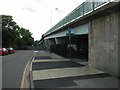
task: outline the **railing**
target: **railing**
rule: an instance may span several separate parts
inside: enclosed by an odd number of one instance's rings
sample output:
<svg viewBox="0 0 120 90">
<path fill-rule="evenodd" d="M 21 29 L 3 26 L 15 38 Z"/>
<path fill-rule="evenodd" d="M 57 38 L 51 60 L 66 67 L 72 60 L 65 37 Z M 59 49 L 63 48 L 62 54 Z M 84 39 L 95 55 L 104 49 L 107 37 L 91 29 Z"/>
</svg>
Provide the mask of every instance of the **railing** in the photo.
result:
<svg viewBox="0 0 120 90">
<path fill-rule="evenodd" d="M 72 21 L 73 21 L 77 18 L 84 16 L 84 15 L 89 13 L 90 12 L 94 10 L 100 6 L 108 2 L 110 2 L 110 0 L 88 0 L 84 2 L 75 9 L 65 17 L 59 22 L 54 26 L 47 32 L 46 31 L 45 35 L 51 34 L 50 33 L 55 31 L 59 28 L 64 26 Z"/>
</svg>

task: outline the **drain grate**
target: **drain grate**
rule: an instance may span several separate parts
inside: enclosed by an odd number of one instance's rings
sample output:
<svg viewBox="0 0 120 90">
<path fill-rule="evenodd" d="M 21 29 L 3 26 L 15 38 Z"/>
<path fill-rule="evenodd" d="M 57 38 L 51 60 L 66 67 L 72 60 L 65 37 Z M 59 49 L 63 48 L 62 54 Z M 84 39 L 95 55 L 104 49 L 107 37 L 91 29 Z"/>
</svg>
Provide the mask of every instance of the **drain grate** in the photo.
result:
<svg viewBox="0 0 120 90">
<path fill-rule="evenodd" d="M 49 56 L 37 56 L 36 55 L 35 60 L 46 59 L 53 59 Z"/>
</svg>

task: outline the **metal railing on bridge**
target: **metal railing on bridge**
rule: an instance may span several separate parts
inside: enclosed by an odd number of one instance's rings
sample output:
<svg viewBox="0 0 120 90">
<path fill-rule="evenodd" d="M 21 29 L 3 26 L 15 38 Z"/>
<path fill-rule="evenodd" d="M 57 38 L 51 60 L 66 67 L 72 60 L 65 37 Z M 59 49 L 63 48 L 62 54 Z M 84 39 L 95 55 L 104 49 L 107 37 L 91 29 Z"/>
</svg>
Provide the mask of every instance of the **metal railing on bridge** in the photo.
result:
<svg viewBox="0 0 120 90">
<path fill-rule="evenodd" d="M 59 22 L 48 31 L 45 33 L 45 36 L 55 31 L 59 28 L 60 28 L 73 21 L 76 19 L 77 19 L 85 15 L 99 7 L 105 4 L 105 3 L 109 3 L 111 1 L 109 0 L 88 0 L 84 2 L 75 9 L 65 17 Z"/>
</svg>

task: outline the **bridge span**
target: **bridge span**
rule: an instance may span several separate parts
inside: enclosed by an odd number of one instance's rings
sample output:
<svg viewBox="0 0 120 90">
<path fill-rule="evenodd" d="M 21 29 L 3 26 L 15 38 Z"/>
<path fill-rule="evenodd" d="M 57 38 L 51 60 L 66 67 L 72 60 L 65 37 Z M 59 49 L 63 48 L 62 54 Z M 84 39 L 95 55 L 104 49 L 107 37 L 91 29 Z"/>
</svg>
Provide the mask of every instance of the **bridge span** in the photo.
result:
<svg viewBox="0 0 120 90">
<path fill-rule="evenodd" d="M 83 60 L 87 61 L 89 65 L 102 70 L 113 75 L 120 76 L 120 73 L 118 72 L 120 69 L 118 66 L 120 64 L 118 63 L 120 59 L 118 58 L 119 54 L 119 42 L 120 42 L 119 38 L 120 29 L 119 31 L 120 21 L 120 1 L 116 0 L 112 0 L 112 3 L 111 0 L 108 0 L 99 0 L 99 2 L 93 2 L 93 0 L 86 0 L 88 1 L 84 2 L 76 8 L 65 17 L 59 22 L 44 34 L 43 38 L 40 43 L 44 45 L 48 51 L 56 53 L 64 57 L 69 58 L 69 51 L 70 53 L 69 45 L 71 48 L 71 58 L 76 59 Z M 69 28 L 71 33 L 70 35 L 69 30 Z M 117 1 L 118 2 L 114 2 L 115 1 Z"/>
</svg>

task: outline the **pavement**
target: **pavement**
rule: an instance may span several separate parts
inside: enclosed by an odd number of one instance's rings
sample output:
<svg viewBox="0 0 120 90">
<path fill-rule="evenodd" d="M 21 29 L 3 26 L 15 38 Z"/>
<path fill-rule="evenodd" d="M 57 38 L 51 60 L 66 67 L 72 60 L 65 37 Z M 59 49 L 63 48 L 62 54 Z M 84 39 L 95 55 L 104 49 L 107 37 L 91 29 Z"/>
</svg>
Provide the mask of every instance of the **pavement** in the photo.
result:
<svg viewBox="0 0 120 90">
<path fill-rule="evenodd" d="M 41 88 L 118 88 L 118 79 L 116 77 L 112 77 L 112 76 L 104 72 L 94 68 L 90 66 L 88 66 L 87 62 L 83 60 L 76 61 L 74 60 L 70 61 L 68 58 L 64 58 L 58 55 L 41 50 L 37 53 L 35 58 L 32 60 L 31 67 L 31 88 L 36 88 L 34 89 Z"/>
</svg>

